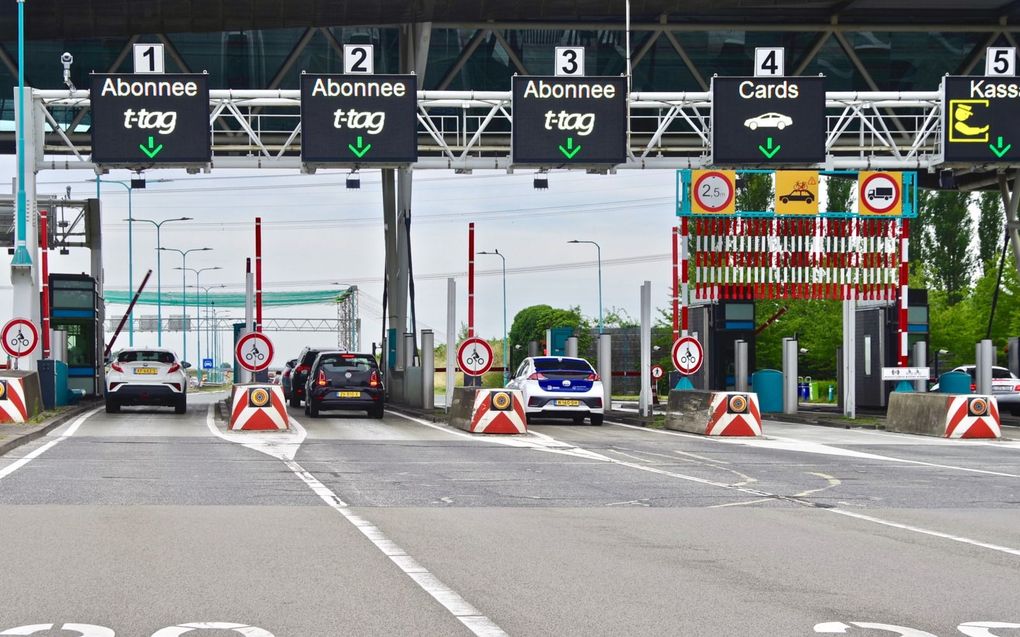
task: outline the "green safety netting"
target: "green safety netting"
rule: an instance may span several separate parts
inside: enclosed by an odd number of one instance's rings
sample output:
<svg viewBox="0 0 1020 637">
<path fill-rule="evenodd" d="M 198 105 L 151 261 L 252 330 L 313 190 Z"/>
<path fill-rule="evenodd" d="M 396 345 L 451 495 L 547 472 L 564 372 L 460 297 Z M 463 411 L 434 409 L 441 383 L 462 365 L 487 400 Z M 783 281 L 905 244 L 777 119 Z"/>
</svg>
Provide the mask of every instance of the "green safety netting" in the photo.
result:
<svg viewBox="0 0 1020 637">
<path fill-rule="evenodd" d="M 262 299 L 263 307 L 274 307 L 319 304 L 333 304 L 344 301 L 353 292 L 350 290 L 318 290 L 314 291 L 263 292 Z M 196 291 L 188 291 L 185 301 L 190 305 L 208 303 L 217 307 L 243 308 L 245 304 L 245 293 L 200 293 L 201 299 L 196 298 Z M 126 305 L 130 302 L 132 294 L 125 290 L 106 290 L 104 294 L 105 303 L 115 305 Z M 162 305 L 180 305 L 182 301 L 181 291 L 162 291 Z M 136 305 L 157 305 L 157 292 L 143 292 Z"/>
</svg>

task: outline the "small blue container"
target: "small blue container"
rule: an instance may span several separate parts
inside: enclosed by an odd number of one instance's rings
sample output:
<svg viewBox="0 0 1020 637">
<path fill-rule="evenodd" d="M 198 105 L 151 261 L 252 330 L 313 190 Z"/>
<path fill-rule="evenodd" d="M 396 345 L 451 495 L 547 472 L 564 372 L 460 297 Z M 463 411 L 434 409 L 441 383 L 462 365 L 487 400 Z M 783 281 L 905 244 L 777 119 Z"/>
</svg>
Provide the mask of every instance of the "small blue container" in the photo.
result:
<svg viewBox="0 0 1020 637">
<path fill-rule="evenodd" d="M 755 371 L 752 375 L 752 389 L 758 396 L 760 409 L 764 413 L 781 413 L 783 409 L 783 375 L 781 371 L 767 369 Z"/>
<path fill-rule="evenodd" d="M 973 380 L 968 373 L 959 371 L 950 371 L 939 376 L 939 393 L 958 394 L 972 394 L 971 387 Z"/>
</svg>

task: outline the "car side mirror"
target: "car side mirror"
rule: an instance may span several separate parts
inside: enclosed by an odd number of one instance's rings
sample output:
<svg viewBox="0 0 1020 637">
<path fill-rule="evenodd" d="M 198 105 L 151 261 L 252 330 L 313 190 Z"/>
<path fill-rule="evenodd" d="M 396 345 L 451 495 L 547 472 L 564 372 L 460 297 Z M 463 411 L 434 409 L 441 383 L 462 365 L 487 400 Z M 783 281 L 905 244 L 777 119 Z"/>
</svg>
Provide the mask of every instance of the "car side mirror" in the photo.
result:
<svg viewBox="0 0 1020 637">
<path fill-rule="evenodd" d="M 192 366 L 190 362 L 185 362 L 187 361 L 183 362 L 182 361 L 181 366 L 185 369 L 190 369 Z"/>
</svg>

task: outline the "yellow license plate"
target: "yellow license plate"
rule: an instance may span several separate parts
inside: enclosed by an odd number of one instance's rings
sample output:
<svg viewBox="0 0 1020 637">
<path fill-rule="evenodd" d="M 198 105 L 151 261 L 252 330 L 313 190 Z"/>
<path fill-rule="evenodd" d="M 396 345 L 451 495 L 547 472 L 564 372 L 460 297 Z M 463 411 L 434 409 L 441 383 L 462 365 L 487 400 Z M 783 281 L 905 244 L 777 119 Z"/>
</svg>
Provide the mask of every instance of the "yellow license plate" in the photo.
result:
<svg viewBox="0 0 1020 637">
<path fill-rule="evenodd" d="M 135 374 L 140 375 L 153 375 L 157 374 L 157 370 L 153 368 L 136 368 L 134 371 Z"/>
<path fill-rule="evenodd" d="M 558 406 L 571 407 L 575 407 L 580 406 L 581 402 L 578 400 L 556 400 L 556 405 Z"/>
<path fill-rule="evenodd" d="M 339 398 L 360 398 L 362 392 L 358 391 L 341 391 L 337 393 Z"/>
</svg>

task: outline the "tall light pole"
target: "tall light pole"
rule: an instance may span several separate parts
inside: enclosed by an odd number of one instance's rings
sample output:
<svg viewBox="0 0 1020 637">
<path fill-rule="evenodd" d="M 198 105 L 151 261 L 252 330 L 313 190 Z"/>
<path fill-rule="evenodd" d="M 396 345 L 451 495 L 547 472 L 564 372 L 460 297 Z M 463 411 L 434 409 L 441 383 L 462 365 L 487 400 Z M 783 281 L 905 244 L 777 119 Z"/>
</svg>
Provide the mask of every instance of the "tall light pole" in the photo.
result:
<svg viewBox="0 0 1020 637">
<path fill-rule="evenodd" d="M 188 271 L 194 273 L 196 277 L 196 295 L 196 350 L 197 364 L 196 369 L 200 371 L 202 362 L 201 351 L 201 299 L 198 290 L 201 290 L 200 277 L 201 273 L 205 271 L 218 270 L 223 269 L 218 266 L 213 266 L 199 269 L 183 267 L 178 267 L 174 269 L 182 270 L 182 274 Z"/>
<path fill-rule="evenodd" d="M 160 231 L 163 224 L 173 222 L 194 220 L 190 217 L 184 217 L 165 219 L 158 222 L 154 220 L 138 218 L 133 219 L 129 216 L 127 220 L 129 224 L 133 221 L 144 222 L 152 224 L 156 229 L 157 257 L 157 342 L 158 346 L 162 347 L 162 322 L 161 307 L 162 303 L 161 292 L 161 242 Z"/>
<path fill-rule="evenodd" d="M 186 361 L 187 357 L 187 328 L 186 281 L 186 272 L 182 272 L 182 300 L 181 304 L 182 308 L 182 355 L 181 359 Z M 186 263 L 187 255 L 192 252 L 205 251 L 209 251 L 213 249 L 208 247 L 183 250 L 159 246 L 158 250 L 176 252 L 182 256 L 182 266 L 186 268 Z"/>
<path fill-rule="evenodd" d="M 31 267 L 32 260 L 27 248 L 27 195 L 25 187 L 25 158 L 26 146 L 24 128 L 24 120 L 26 115 L 25 104 L 24 68 L 25 62 L 24 5 L 24 0 L 18 0 L 18 97 L 17 128 L 18 188 L 17 193 L 16 248 L 12 262 L 12 266 L 19 267 Z"/>
<path fill-rule="evenodd" d="M 567 241 L 571 244 L 590 244 L 596 246 L 597 251 L 598 273 L 598 285 L 599 307 L 599 333 L 602 334 L 604 329 L 603 320 L 603 308 L 602 285 L 601 256 L 601 248 L 598 242 L 586 240 L 575 240 Z"/>
<path fill-rule="evenodd" d="M 500 257 L 502 261 L 503 306 L 503 350 L 504 386 L 508 383 L 509 377 L 509 361 L 507 321 L 507 306 L 506 283 L 506 260 L 504 255 L 496 249 L 492 251 L 482 251 L 477 253 L 480 255 L 492 255 Z"/>
<path fill-rule="evenodd" d="M 209 295 L 211 289 L 219 289 L 228 287 L 224 284 L 220 284 L 209 286 L 202 286 L 198 285 L 198 279 L 196 273 L 196 285 L 187 287 L 193 287 L 200 291 L 204 290 L 206 297 L 205 303 L 207 324 L 206 328 L 207 338 L 207 349 L 209 354 L 213 360 L 213 369 L 215 369 L 215 356 L 213 350 L 211 341 L 208 337 L 211 331 L 208 326 L 211 322 L 209 315 Z M 198 271 L 222 269 L 217 266 L 212 268 L 206 268 Z M 198 302 L 196 302 L 196 314 L 201 310 Z M 199 350 L 199 363 L 201 366 L 202 360 L 201 355 Z M 196 299 L 201 297 L 196 291 Z M 201 343 L 201 335 L 199 332 L 199 343 Z"/>
</svg>

